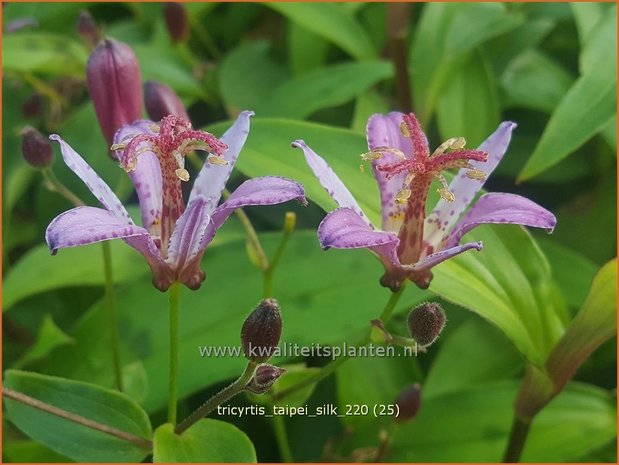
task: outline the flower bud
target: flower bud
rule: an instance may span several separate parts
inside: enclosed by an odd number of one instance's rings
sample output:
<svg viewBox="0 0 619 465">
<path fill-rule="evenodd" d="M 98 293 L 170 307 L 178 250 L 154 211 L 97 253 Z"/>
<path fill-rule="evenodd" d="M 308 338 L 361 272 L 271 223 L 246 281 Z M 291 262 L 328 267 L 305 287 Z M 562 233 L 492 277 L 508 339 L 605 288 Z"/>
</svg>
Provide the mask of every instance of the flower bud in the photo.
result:
<svg viewBox="0 0 619 465">
<path fill-rule="evenodd" d="M 185 120 L 191 121 L 181 101 L 174 91 L 167 85 L 154 81 L 148 80 L 144 86 L 144 99 L 146 110 L 151 120 L 158 121 L 169 115 L 179 116 Z"/>
<path fill-rule="evenodd" d="M 47 138 L 42 135 L 39 131 L 34 128 L 27 126 L 22 133 L 22 154 L 27 163 L 36 168 L 46 168 L 52 165 L 54 158 L 53 150 L 51 144 Z"/>
<path fill-rule="evenodd" d="M 425 347 L 431 345 L 438 338 L 444 327 L 446 320 L 445 314 L 439 303 L 425 302 L 413 309 L 408 316 L 408 327 L 412 337 L 420 346 Z"/>
<path fill-rule="evenodd" d="M 125 124 L 130 124 L 141 117 L 142 95 L 141 77 L 139 65 L 135 55 L 129 46 L 121 42 L 111 39 L 104 39 L 96 48 L 90 56 L 87 67 L 87 78 L 88 86 L 101 129 L 109 145 L 113 144 L 113 138 L 116 131 Z"/>
<path fill-rule="evenodd" d="M 186 10 L 184 4 L 173 2 L 165 3 L 164 10 L 164 18 L 170 36 L 173 43 L 184 41 L 187 37 L 189 33 L 188 19 Z"/>
<path fill-rule="evenodd" d="M 421 403 L 421 386 L 417 383 L 415 383 L 403 389 L 399 394 L 396 400 L 396 404 L 398 408 L 398 414 L 395 418 L 395 421 L 399 423 L 404 423 L 414 418 L 418 413 Z"/>
<path fill-rule="evenodd" d="M 258 367 L 252 379 L 246 387 L 247 390 L 255 394 L 262 394 L 268 392 L 275 382 L 286 370 L 272 365 L 266 364 Z"/>
<path fill-rule="evenodd" d="M 23 103 L 21 109 L 23 118 L 35 118 L 41 115 L 42 111 L 43 111 L 44 99 L 42 95 L 36 92 L 28 97 Z"/>
<path fill-rule="evenodd" d="M 87 44 L 91 47 L 93 47 L 99 42 L 100 38 L 100 34 L 95 22 L 91 14 L 86 10 L 79 13 L 77 24 L 77 31 L 84 41 Z"/>
<path fill-rule="evenodd" d="M 245 356 L 251 361 L 259 363 L 266 362 L 274 352 L 278 345 L 281 336 L 282 324 L 277 300 L 270 298 L 261 301 L 255 310 L 246 318 L 241 331 L 241 340 Z"/>
</svg>

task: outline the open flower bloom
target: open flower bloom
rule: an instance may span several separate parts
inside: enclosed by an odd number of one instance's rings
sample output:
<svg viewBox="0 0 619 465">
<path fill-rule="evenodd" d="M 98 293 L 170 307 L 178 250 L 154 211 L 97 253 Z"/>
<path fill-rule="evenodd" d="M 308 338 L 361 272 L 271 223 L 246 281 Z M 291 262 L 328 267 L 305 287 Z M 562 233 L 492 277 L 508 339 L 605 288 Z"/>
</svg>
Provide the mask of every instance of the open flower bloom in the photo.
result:
<svg viewBox="0 0 619 465">
<path fill-rule="evenodd" d="M 387 115 L 372 115 L 367 126 L 367 138 L 370 151 L 361 157 L 365 160 L 370 160 L 380 191 L 382 226 L 380 230 L 372 225 L 349 191 L 325 161 L 300 140 L 294 142 L 293 146 L 302 149 L 309 165 L 323 186 L 340 207 L 328 214 L 319 226 L 318 235 L 322 248 L 368 248 L 380 258 L 386 270 L 380 284 L 396 291 L 407 278 L 425 290 L 432 280 L 431 268 L 446 260 L 470 249 L 482 250 L 481 242 L 460 243 L 461 238 L 469 231 L 480 224 L 493 223 L 517 224 L 553 230 L 556 220 L 553 214 L 535 203 L 518 195 L 503 193 L 488 193 L 483 195 L 465 212 L 489 175 L 501 160 L 508 146 L 515 123 L 503 122 L 493 134 L 476 150 L 464 150 L 465 142 L 462 138 L 449 139 L 431 153 L 425 136 L 415 116 L 394 112 Z M 441 197 L 435 208 L 426 217 L 426 202 L 431 183 L 435 177 L 442 184 L 438 191 Z M 453 168 L 460 169 L 449 185 L 441 172 Z"/>
<path fill-rule="evenodd" d="M 119 238 L 140 252 L 145 258 L 153 272 L 153 285 L 164 292 L 174 282 L 181 282 L 191 289 L 198 289 L 206 276 L 199 266 L 206 247 L 212 240 L 217 230 L 235 209 L 246 206 L 279 204 L 293 199 L 305 202 L 303 187 L 292 180 L 278 177 L 261 177 L 248 180 L 238 187 L 227 200 L 218 206 L 223 191 L 240 151 L 248 137 L 251 112 L 245 110 L 220 140 L 206 132 L 193 130 L 188 122 L 176 116 L 167 116 L 159 126 L 149 121 L 138 121 L 122 128 L 116 133 L 114 146 L 121 166 L 127 170 L 136 189 L 140 204 L 143 227 L 137 226 L 113 191 L 71 147 L 56 134 L 49 138 L 59 143 L 65 163 L 82 179 L 104 208 L 86 206 L 78 207 L 61 214 L 52 221 L 46 230 L 46 240 L 53 254 L 59 249 Z M 184 167 L 184 157 L 190 150 L 204 150 L 209 154 L 206 162 L 195 180 L 186 209 L 181 190 L 181 182 L 189 180 L 189 174 Z"/>
</svg>

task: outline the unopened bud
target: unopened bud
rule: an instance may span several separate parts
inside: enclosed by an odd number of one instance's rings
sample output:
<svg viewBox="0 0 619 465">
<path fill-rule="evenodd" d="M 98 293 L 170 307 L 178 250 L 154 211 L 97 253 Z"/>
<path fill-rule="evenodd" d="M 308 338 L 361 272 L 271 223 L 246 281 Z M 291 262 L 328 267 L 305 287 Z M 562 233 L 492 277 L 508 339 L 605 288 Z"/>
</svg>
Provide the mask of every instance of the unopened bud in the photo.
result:
<svg viewBox="0 0 619 465">
<path fill-rule="evenodd" d="M 187 37 L 189 33 L 188 19 L 186 10 L 184 5 L 180 3 L 171 2 L 164 5 L 164 18 L 170 36 L 173 43 L 184 41 Z"/>
<path fill-rule="evenodd" d="M 35 92 L 28 97 L 24 102 L 21 108 L 23 118 L 35 118 L 41 115 L 43 109 L 44 99 L 42 95 Z"/>
<path fill-rule="evenodd" d="M 415 383 L 403 389 L 399 394 L 396 400 L 396 404 L 398 408 L 398 414 L 395 418 L 395 421 L 399 423 L 404 423 L 414 418 L 417 414 L 421 405 L 421 388 L 419 384 Z"/>
<path fill-rule="evenodd" d="M 88 86 L 100 126 L 108 144 L 112 145 L 115 132 L 126 124 L 130 124 L 141 117 L 142 91 L 140 69 L 136 56 L 128 45 L 112 39 L 104 39 L 96 48 L 90 56 L 87 67 L 87 78 Z"/>
<path fill-rule="evenodd" d="M 270 390 L 275 382 L 286 370 L 272 365 L 265 364 L 258 367 L 251 381 L 246 387 L 247 390 L 255 394 L 262 394 Z"/>
<path fill-rule="evenodd" d="M 278 346 L 281 334 L 282 327 L 282 323 L 277 300 L 272 298 L 268 298 L 261 301 L 255 310 L 246 318 L 241 331 L 241 340 L 246 358 L 254 362 L 261 363 L 266 362 L 270 357 Z"/>
<path fill-rule="evenodd" d="M 165 116 L 174 115 L 182 118 L 186 121 L 191 121 L 182 102 L 175 92 L 167 85 L 154 81 L 149 80 L 144 85 L 144 101 L 147 113 L 152 121 L 161 121 Z"/>
<path fill-rule="evenodd" d="M 79 13 L 77 24 L 77 31 L 84 41 L 87 44 L 91 47 L 93 47 L 99 42 L 100 38 L 100 34 L 95 22 L 91 14 L 86 10 Z"/>
<path fill-rule="evenodd" d="M 51 144 L 47 138 L 42 135 L 39 131 L 34 128 L 27 126 L 22 133 L 22 154 L 27 163 L 36 168 L 46 168 L 52 165 L 54 158 L 53 150 Z"/>
<path fill-rule="evenodd" d="M 438 303 L 429 302 L 425 302 L 413 309 L 408 316 L 408 325 L 411 336 L 420 346 L 425 347 L 431 345 L 438 337 L 442 331 L 445 325 L 446 319 L 444 311 Z"/>
</svg>

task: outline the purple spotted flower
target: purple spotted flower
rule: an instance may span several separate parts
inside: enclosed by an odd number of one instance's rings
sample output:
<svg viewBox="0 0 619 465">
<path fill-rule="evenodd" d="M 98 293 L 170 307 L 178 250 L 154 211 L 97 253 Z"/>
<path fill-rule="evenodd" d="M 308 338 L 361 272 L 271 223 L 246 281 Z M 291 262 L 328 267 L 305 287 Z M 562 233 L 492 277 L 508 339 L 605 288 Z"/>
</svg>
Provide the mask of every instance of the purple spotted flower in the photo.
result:
<svg viewBox="0 0 619 465">
<path fill-rule="evenodd" d="M 427 140 L 414 114 L 392 113 L 385 115 L 372 115 L 367 126 L 368 153 L 362 155 L 362 159 L 371 161 L 374 174 L 379 186 L 381 200 L 382 226 L 379 230 L 370 222 L 346 187 L 324 160 L 313 151 L 300 139 L 292 144 L 303 150 L 308 163 L 322 185 L 340 207 L 328 214 L 319 226 L 318 234 L 322 248 L 368 248 L 380 258 L 386 270 L 380 284 L 396 291 L 407 278 L 425 290 L 432 280 L 432 268 L 442 262 L 470 249 L 482 250 L 481 242 L 460 243 L 461 238 L 469 231 L 480 224 L 493 223 L 517 224 L 553 230 L 556 220 L 553 214 L 535 203 L 518 195 L 503 193 L 488 193 L 483 195 L 471 206 L 472 201 L 503 156 L 508 146 L 515 123 L 505 122 L 476 150 L 466 150 L 464 138 L 453 138 L 440 145 L 433 153 L 429 151 Z M 433 178 L 442 184 L 438 191 L 441 198 L 430 214 L 426 216 L 427 195 Z M 460 169 L 449 185 L 441 172 L 454 168 Z"/>
<path fill-rule="evenodd" d="M 235 209 L 251 205 L 272 205 L 295 199 L 305 203 L 303 187 L 294 181 L 277 177 L 265 177 L 250 179 L 239 186 L 225 202 L 218 206 L 221 195 L 249 131 L 251 112 L 245 110 L 220 140 L 206 132 L 193 130 L 187 121 L 172 115 L 164 118 L 159 126 L 149 121 L 139 121 L 121 128 L 116 134 L 114 147 L 121 166 L 128 172 L 136 189 L 141 208 L 142 226 L 135 225 L 121 202 L 109 187 L 71 147 L 56 134 L 49 138 L 59 143 L 65 163 L 82 179 L 104 208 L 86 206 L 78 207 L 61 214 L 52 221 L 46 230 L 46 240 L 53 254 L 59 249 L 120 238 L 143 255 L 153 272 L 153 285 L 163 292 L 174 282 L 180 282 L 192 289 L 198 289 L 206 276 L 199 266 L 205 249 L 212 240 L 217 230 Z M 181 183 L 189 180 L 189 174 L 184 167 L 184 156 L 191 150 L 204 150 L 210 155 L 194 182 L 186 208 L 181 191 Z"/>
</svg>

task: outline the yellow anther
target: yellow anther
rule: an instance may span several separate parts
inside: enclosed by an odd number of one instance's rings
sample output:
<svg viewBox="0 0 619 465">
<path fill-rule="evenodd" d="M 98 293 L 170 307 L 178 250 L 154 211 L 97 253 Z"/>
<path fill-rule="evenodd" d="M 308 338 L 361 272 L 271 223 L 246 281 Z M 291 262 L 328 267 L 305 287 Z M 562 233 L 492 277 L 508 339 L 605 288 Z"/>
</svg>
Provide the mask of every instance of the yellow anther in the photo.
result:
<svg viewBox="0 0 619 465">
<path fill-rule="evenodd" d="M 359 168 L 361 173 L 365 173 L 365 166 L 362 164 L 360 164 Z"/>
<path fill-rule="evenodd" d="M 136 169 L 137 163 L 137 159 L 132 157 L 129 157 L 125 162 L 124 164 L 121 164 L 121 166 L 127 173 L 131 172 Z"/>
<path fill-rule="evenodd" d="M 447 201 L 448 202 L 453 202 L 456 198 L 454 194 L 449 189 L 443 188 L 438 188 L 437 191 L 443 200 Z"/>
<path fill-rule="evenodd" d="M 381 152 L 377 150 L 372 150 L 372 151 L 361 154 L 360 157 L 365 161 L 371 161 L 380 159 L 383 156 Z"/>
<path fill-rule="evenodd" d="M 117 144 L 113 144 L 110 148 L 110 150 L 114 151 L 119 150 L 126 148 L 127 144 L 123 143 L 115 143 Z"/>
<path fill-rule="evenodd" d="M 465 147 L 467 141 L 462 137 L 458 137 L 456 138 L 451 138 L 447 140 L 441 144 L 437 148 L 432 154 L 431 156 L 435 156 L 440 155 L 444 153 L 448 150 L 459 150 Z"/>
<path fill-rule="evenodd" d="M 401 132 L 403 136 L 407 137 L 407 138 L 411 136 L 409 129 L 406 123 L 404 121 L 400 123 L 400 132 Z"/>
<path fill-rule="evenodd" d="M 150 130 L 156 133 L 159 133 L 160 131 L 160 125 L 153 123 L 154 124 L 150 124 L 149 127 Z"/>
<path fill-rule="evenodd" d="M 466 171 L 466 176 L 471 179 L 482 181 L 486 179 L 487 175 L 484 171 L 477 169 L 473 168 Z"/>
<path fill-rule="evenodd" d="M 187 182 L 190 178 L 189 172 L 186 169 L 182 168 L 178 168 L 175 172 L 175 173 L 180 180 L 184 182 Z"/>
<path fill-rule="evenodd" d="M 412 193 L 410 189 L 404 188 L 399 191 L 395 197 L 395 202 L 401 204 L 406 203 L 409 198 L 410 198 L 411 194 Z"/>
<path fill-rule="evenodd" d="M 214 155 L 207 157 L 207 161 L 212 164 L 218 166 L 224 166 L 228 164 L 228 161 L 227 161 L 222 157 Z"/>
</svg>

